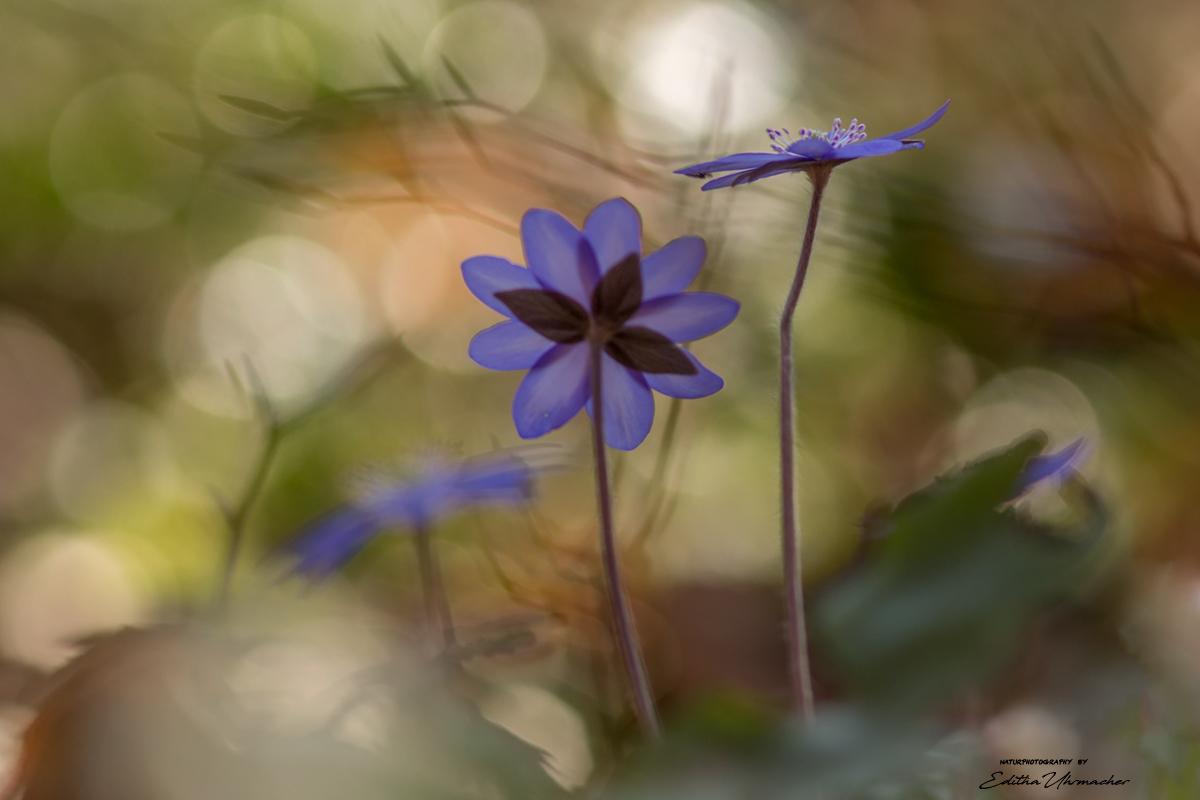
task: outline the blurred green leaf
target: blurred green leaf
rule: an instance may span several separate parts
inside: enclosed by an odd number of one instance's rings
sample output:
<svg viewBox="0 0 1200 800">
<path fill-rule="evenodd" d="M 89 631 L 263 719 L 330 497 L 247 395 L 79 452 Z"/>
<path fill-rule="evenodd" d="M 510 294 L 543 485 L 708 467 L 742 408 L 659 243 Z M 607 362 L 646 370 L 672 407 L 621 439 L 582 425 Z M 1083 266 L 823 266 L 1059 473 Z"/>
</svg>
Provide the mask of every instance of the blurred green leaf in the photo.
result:
<svg viewBox="0 0 1200 800">
<path fill-rule="evenodd" d="M 924 763 L 924 754 L 937 739 L 934 728 L 882 717 L 851 707 L 828 707 L 811 723 L 795 717 L 770 716 L 747 706 L 746 701 L 725 696 L 706 699 L 673 721 L 664 744 L 645 748 L 634 761 L 638 766 L 624 774 L 605 797 L 669 800 L 673 798 L 813 798 L 828 797 L 851 798 L 878 796 L 880 788 L 897 789 L 884 797 L 914 797 Z"/>
<path fill-rule="evenodd" d="M 336 202 L 337 198 L 319 187 L 306 182 L 294 180 L 290 178 L 251 167 L 230 167 L 230 171 L 241 178 L 257 184 L 267 189 L 306 198 L 312 200 L 323 200 L 327 202 Z"/>
<path fill-rule="evenodd" d="M 935 479 L 934 483 L 902 500 L 880 531 L 882 539 L 877 548 L 879 559 L 900 569 L 930 566 L 933 561 L 952 559 L 958 551 L 972 546 L 972 534 L 978 533 L 982 525 L 1010 495 L 1025 464 L 1045 447 L 1045 435 L 1036 434 L 1004 452 L 969 464 L 956 473 Z"/>
<path fill-rule="evenodd" d="M 451 78 L 466 98 L 473 100 L 479 99 L 478 97 L 460 70 L 446 56 L 442 56 L 442 61 L 444 66 Z"/>
<path fill-rule="evenodd" d="M 163 131 L 157 132 L 158 137 L 170 143 L 194 153 L 204 156 L 210 155 L 212 149 L 201 138 L 182 135 Z"/>
<path fill-rule="evenodd" d="M 283 122 L 291 121 L 303 116 L 303 112 L 285 110 L 264 101 L 251 98 L 223 94 L 218 96 L 220 100 L 231 106 L 255 115 Z"/>
<path fill-rule="evenodd" d="M 672 722 L 672 729 L 682 734 L 701 735 L 706 738 L 721 739 L 735 743 L 747 742 L 755 745 L 773 730 L 777 722 L 774 715 L 755 697 L 730 690 L 723 690 L 704 697 Z"/>
<path fill-rule="evenodd" d="M 848 574 L 817 598 L 814 619 L 824 651 L 832 660 L 838 680 L 886 708 L 915 707 L 947 701 L 957 691 L 1002 667 L 1037 613 L 1069 597 L 1089 574 L 1087 567 L 1104 530 L 1107 515 L 1097 497 L 1079 482 L 1070 485 L 1079 521 L 1068 529 L 1051 528 L 1019 515 L 1012 507 L 1002 507 L 1027 460 L 1042 450 L 1042 437 L 1033 437 L 969 466 L 902 501 L 882 526 L 886 539 Z"/>
<path fill-rule="evenodd" d="M 401 80 L 404 87 L 416 89 L 420 86 L 419 80 L 388 41 L 381 36 L 379 40 L 385 56 L 389 64 L 397 74 Z"/>
</svg>

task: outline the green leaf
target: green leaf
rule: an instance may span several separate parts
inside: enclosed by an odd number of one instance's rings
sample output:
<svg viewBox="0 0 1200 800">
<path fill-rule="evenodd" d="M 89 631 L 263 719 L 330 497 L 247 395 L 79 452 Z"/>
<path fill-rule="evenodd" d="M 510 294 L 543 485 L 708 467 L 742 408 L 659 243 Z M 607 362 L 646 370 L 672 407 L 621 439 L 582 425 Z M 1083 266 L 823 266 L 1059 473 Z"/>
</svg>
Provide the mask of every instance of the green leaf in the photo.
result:
<svg viewBox="0 0 1200 800">
<path fill-rule="evenodd" d="M 397 74 L 405 88 L 417 88 L 419 84 L 417 77 L 410 69 L 397 52 L 390 44 L 387 40 L 380 36 L 379 40 L 385 56 L 389 64 Z"/>
<path fill-rule="evenodd" d="M 902 500 L 881 531 L 885 537 L 878 547 L 880 558 L 897 566 L 953 557 L 954 552 L 971 544 L 970 537 L 1010 494 L 1027 462 L 1045 447 L 1046 437 L 1039 432 L 1019 442 L 1002 452 L 986 456 L 949 475 L 937 478 L 934 483 Z"/>
<path fill-rule="evenodd" d="M 172 133 L 164 131 L 158 131 L 156 135 L 163 140 L 194 153 L 204 156 L 209 155 L 210 149 L 201 138 Z"/>
<path fill-rule="evenodd" d="M 445 68 L 456 85 L 467 99 L 475 100 L 479 98 L 467 81 L 465 77 L 461 72 L 446 56 L 442 56 L 442 61 Z"/>
<path fill-rule="evenodd" d="M 1003 667 L 1038 614 L 1068 599 L 1088 576 L 1106 521 L 1106 513 L 1098 498 L 1080 481 L 1068 486 L 1078 521 L 1067 529 L 1051 528 L 1024 517 L 1005 504 L 1024 465 L 1041 449 L 1041 438 L 1031 438 L 968 466 L 903 500 L 882 526 L 887 538 L 859 564 L 816 599 L 814 617 L 823 652 L 832 660 L 839 681 L 877 705 L 914 707 L 945 702 L 958 691 Z"/>
<path fill-rule="evenodd" d="M 305 182 L 299 181 L 252 167 L 231 167 L 230 172 L 244 179 L 271 190 L 307 198 L 323 200 L 329 202 L 337 202 L 337 198 L 319 187 Z"/>
<path fill-rule="evenodd" d="M 229 105 L 251 114 L 283 122 L 294 120 L 302 116 L 302 112 L 285 110 L 264 101 L 238 96 L 220 94 L 217 98 Z"/>
</svg>

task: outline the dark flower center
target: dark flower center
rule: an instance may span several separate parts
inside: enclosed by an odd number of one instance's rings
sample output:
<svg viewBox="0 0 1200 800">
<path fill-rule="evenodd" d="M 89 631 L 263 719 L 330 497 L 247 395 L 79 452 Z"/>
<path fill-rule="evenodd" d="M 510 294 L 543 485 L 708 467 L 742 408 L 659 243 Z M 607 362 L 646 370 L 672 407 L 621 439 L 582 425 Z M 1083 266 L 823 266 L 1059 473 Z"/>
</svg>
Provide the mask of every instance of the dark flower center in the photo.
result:
<svg viewBox="0 0 1200 800">
<path fill-rule="evenodd" d="M 495 297 L 507 306 L 517 319 L 548 339 L 560 344 L 574 344 L 588 339 L 603 347 L 605 352 L 622 365 L 644 373 L 693 375 L 699 371 L 680 348 L 660 333 L 644 327 L 624 325 L 642 305 L 643 287 L 639 256 L 633 252 L 604 274 L 592 293 L 590 314 L 581 304 L 561 293 L 544 289 L 520 289 L 495 293 Z"/>
<path fill-rule="evenodd" d="M 592 298 L 592 312 L 597 326 L 615 333 L 640 308 L 643 298 L 643 287 L 639 257 L 632 253 L 605 273 L 593 291 Z"/>
<path fill-rule="evenodd" d="M 561 344 L 572 344 L 582 341 L 587 335 L 590 325 L 590 319 L 586 310 L 572 298 L 558 292 L 542 289 L 518 289 L 495 293 L 496 298 L 507 306 L 516 318 L 546 338 Z"/>
</svg>

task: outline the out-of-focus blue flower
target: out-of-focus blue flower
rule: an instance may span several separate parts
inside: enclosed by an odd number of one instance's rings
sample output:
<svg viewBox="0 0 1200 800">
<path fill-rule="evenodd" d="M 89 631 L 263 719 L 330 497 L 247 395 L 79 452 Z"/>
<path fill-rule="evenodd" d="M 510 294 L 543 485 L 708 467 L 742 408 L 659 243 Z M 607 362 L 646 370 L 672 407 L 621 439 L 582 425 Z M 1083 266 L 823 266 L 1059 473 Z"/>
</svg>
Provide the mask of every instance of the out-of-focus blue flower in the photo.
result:
<svg viewBox="0 0 1200 800">
<path fill-rule="evenodd" d="M 1031 458 L 1022 471 L 1011 493 L 1011 498 L 1016 498 L 1032 489 L 1036 484 L 1048 481 L 1064 481 L 1090 454 L 1085 441 L 1082 437 L 1057 452 Z"/>
<path fill-rule="evenodd" d="M 586 404 L 590 410 L 590 348 L 602 345 L 601 372 L 605 442 L 616 449 L 633 450 L 650 432 L 654 413 L 652 390 L 677 398 L 703 398 L 721 389 L 724 381 L 677 344 L 712 335 L 736 318 L 740 305 L 722 294 L 683 291 L 698 274 L 707 252 L 702 238 L 683 236 L 642 258 L 640 218 L 635 208 L 621 197 L 600 204 L 588 217 L 582 231 L 556 212 L 533 208 L 522 218 L 521 233 L 528 269 L 496 256 L 477 256 L 464 262 L 461 269 L 468 288 L 484 303 L 510 319 L 476 335 L 469 346 L 469 356 L 483 367 L 499 370 L 529 370 L 514 396 L 513 415 L 518 433 L 524 438 L 539 437 L 569 422 Z"/>
<path fill-rule="evenodd" d="M 427 456 L 420 461 L 414 476 L 407 480 L 391 481 L 376 478 L 359 499 L 336 509 L 310 524 L 283 547 L 294 557 L 292 572 L 316 578 L 327 577 L 345 564 L 377 534 L 389 529 L 410 533 L 433 526 L 439 519 L 470 507 L 482 505 L 517 505 L 531 499 L 538 467 L 511 450 L 454 462 L 443 457 Z"/>
<path fill-rule="evenodd" d="M 768 153 L 739 153 L 676 170 L 677 174 L 705 178 L 714 173 L 727 172 L 732 173 L 707 182 L 701 189 L 709 190 L 747 183 L 787 172 L 805 171 L 822 166 L 830 167 L 860 158 L 883 155 L 913 148 L 922 148 L 925 143 L 912 137 L 934 125 L 946 112 L 949 100 L 926 120 L 910 128 L 872 140 L 866 140 L 865 127 L 855 119 L 843 129 L 840 119 L 835 119 L 831 130 L 827 132 L 805 128 L 793 135 L 785 129 L 781 130 L 768 129 L 773 151 Z"/>
</svg>

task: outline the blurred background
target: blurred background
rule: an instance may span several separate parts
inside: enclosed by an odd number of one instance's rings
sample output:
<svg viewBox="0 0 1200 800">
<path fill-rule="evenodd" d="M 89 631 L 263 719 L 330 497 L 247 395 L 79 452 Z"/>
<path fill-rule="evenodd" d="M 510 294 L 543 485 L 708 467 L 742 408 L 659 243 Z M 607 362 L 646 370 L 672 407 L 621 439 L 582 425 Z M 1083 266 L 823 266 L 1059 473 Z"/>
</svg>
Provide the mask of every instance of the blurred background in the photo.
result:
<svg viewBox="0 0 1200 800">
<path fill-rule="evenodd" d="M 156 3 L 145 0 L 8 0 L 0 16 L 0 761 L 27 797 L 541 796 L 576 790 L 682 797 L 702 778 L 713 796 L 969 797 L 1004 758 L 1089 758 L 1075 776 L 1130 779 L 1109 797 L 1200 797 L 1200 209 L 1200 10 L 1192 3 L 857 0 L 853 2 L 394 0 Z M 320 587 L 291 578 L 273 552 L 306 523 L 352 497 L 367 472 L 397 473 L 431 447 L 463 457 L 520 444 L 509 413 L 520 374 L 486 372 L 465 355 L 471 336 L 499 319 L 465 290 L 458 265 L 477 253 L 523 261 L 517 224 L 528 207 L 555 208 L 579 225 L 592 207 L 619 194 L 640 208 L 648 250 L 686 233 L 705 236 L 710 257 L 696 285 L 740 300 L 740 318 L 694 350 L 727 384 L 716 396 L 682 405 L 661 397 L 651 438 L 615 461 L 619 532 L 642 637 L 672 738 L 666 750 L 640 751 L 615 664 L 601 595 L 586 417 L 552 434 L 566 467 L 545 477 L 529 509 L 462 513 L 437 530 L 439 553 L 463 643 L 464 672 L 428 667 L 412 542 L 386 535 Z M 796 325 L 804 572 L 818 631 L 814 647 L 822 727 L 807 730 L 790 718 L 781 636 L 775 324 L 795 263 L 810 187 L 798 174 L 711 194 L 671 170 L 731 152 L 768 150 L 765 127 L 814 128 L 857 117 L 872 138 L 913 125 L 951 98 L 925 149 L 845 165 L 834 172 Z M 1007 490 L 968 518 L 934 510 L 914 524 L 899 502 L 941 475 L 1040 429 L 1051 449 L 1087 437 L 1083 478 L 997 510 Z M 912 581 L 879 577 L 878 524 L 934 527 L 954 544 L 908 562 Z M 233 526 L 245 538 L 226 605 L 214 611 Z"/>
</svg>

